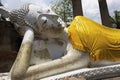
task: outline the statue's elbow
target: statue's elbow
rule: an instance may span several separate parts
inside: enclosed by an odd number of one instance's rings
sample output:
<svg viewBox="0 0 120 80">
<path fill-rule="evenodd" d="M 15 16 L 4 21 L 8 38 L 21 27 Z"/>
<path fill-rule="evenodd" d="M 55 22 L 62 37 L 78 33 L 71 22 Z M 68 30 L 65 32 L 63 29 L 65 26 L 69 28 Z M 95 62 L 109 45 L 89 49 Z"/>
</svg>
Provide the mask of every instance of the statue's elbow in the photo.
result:
<svg viewBox="0 0 120 80">
<path fill-rule="evenodd" d="M 11 72 L 10 74 L 11 80 L 23 80 L 25 76 L 25 73 L 23 72 Z"/>
</svg>

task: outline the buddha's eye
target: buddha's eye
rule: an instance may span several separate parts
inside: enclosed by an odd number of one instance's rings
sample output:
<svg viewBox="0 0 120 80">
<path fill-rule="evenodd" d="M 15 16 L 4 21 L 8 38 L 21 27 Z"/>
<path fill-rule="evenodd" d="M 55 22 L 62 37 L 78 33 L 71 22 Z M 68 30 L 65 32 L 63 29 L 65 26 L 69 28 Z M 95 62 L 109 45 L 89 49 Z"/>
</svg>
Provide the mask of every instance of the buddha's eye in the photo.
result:
<svg viewBox="0 0 120 80">
<path fill-rule="evenodd" d="M 46 24 L 47 22 L 47 20 L 44 20 L 43 24 Z"/>
<path fill-rule="evenodd" d="M 50 13 L 50 9 L 49 10 L 48 8 L 47 13 Z"/>
</svg>

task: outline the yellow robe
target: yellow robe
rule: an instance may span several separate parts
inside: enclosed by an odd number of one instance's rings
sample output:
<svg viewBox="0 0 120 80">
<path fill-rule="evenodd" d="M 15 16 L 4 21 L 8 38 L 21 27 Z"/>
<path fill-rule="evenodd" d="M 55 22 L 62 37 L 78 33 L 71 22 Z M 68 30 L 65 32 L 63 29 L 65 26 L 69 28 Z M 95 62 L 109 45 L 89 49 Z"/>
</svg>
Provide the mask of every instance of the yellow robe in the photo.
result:
<svg viewBox="0 0 120 80">
<path fill-rule="evenodd" d="M 97 23 L 85 17 L 81 16 L 78 16 L 73 19 L 75 20 L 73 20 L 68 28 L 68 30 L 69 38 L 74 48 L 82 51 L 89 52 L 92 60 L 94 61 L 103 60 L 109 60 L 113 61 L 120 60 L 120 30 L 112 28 L 109 28 L 100 24 Z"/>
</svg>

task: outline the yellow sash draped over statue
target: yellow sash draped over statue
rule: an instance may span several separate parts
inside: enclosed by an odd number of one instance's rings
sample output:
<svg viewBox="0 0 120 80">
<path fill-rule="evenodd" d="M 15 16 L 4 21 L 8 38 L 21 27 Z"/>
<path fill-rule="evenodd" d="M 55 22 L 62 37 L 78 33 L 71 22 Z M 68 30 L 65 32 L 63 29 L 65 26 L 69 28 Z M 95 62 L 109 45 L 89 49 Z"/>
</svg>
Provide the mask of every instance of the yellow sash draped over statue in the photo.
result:
<svg viewBox="0 0 120 80">
<path fill-rule="evenodd" d="M 76 17 L 75 17 L 68 28 L 68 30 L 69 38 L 74 48 L 76 49 L 90 53 L 91 58 L 93 61 L 104 60 L 109 60 L 113 61 L 120 60 L 120 31 L 119 29 L 111 28 L 107 27 L 97 23 L 92 20 L 82 16 L 78 16 Z"/>
</svg>

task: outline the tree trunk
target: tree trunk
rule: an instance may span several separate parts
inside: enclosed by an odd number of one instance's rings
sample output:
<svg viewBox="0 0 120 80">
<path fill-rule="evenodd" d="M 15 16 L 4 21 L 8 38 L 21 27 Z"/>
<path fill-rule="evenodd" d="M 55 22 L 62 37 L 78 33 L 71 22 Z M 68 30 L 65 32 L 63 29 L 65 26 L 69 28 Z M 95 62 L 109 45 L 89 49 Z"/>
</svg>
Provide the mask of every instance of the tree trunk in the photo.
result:
<svg viewBox="0 0 120 80">
<path fill-rule="evenodd" d="M 111 27 L 112 25 L 109 14 L 107 5 L 106 0 L 98 0 L 100 12 L 101 16 L 102 22 L 103 25 Z"/>
<path fill-rule="evenodd" d="M 73 10 L 73 15 L 74 17 L 80 15 L 84 16 L 83 15 L 83 13 L 81 0 L 72 0 Z"/>
</svg>

